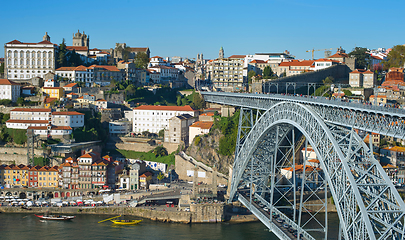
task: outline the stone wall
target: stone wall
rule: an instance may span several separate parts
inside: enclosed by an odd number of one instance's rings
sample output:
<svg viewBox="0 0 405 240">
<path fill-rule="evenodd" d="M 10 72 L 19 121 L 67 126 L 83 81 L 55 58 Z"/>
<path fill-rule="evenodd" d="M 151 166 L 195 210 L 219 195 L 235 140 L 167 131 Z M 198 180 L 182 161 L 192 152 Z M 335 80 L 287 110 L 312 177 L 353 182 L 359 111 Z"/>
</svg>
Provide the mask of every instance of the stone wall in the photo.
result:
<svg viewBox="0 0 405 240">
<path fill-rule="evenodd" d="M 216 222 L 221 222 L 224 218 L 224 204 L 217 204 L 213 206 L 200 206 L 196 207 L 196 212 L 174 211 L 159 211 L 140 208 L 124 207 L 109 207 L 85 208 L 85 209 L 78 207 L 46 207 L 48 208 L 33 207 L 31 211 L 15 207 L 0 207 L 0 212 L 11 213 L 40 213 L 51 212 L 54 214 L 92 214 L 121 215 L 119 214 L 131 215 L 158 221 L 168 222 L 191 223 Z"/>
<path fill-rule="evenodd" d="M 187 175 L 187 171 L 194 171 L 196 164 L 194 164 L 194 162 L 188 160 L 179 155 L 175 155 L 175 171 L 177 175 L 178 173 L 179 179 L 189 182 L 193 182 L 194 178 L 193 176 L 189 176 Z M 198 168 L 197 172 L 203 172 L 205 173 L 205 177 L 200 177 L 198 178 L 198 182 L 202 182 L 206 184 L 212 184 L 213 176 L 213 172 L 212 168 L 200 162 L 199 161 L 197 166 Z M 217 174 L 217 184 L 223 184 L 227 185 L 228 183 L 228 179 L 224 178 L 222 174 L 218 173 Z"/>
<path fill-rule="evenodd" d="M 27 165 L 27 148 L 12 148 L 0 147 L 0 164 L 8 164 L 6 165 L 13 164 L 17 164 L 15 165 L 23 164 Z M 42 157 L 44 152 L 40 149 L 34 149 L 35 157 Z"/>
<path fill-rule="evenodd" d="M 115 145 L 118 149 L 134 151 L 143 152 L 148 152 L 156 148 L 158 146 L 150 146 L 149 144 L 145 143 L 116 143 Z"/>
<path fill-rule="evenodd" d="M 178 148 L 180 144 L 174 143 L 168 143 L 164 142 L 163 145 L 167 150 L 170 155 L 171 153 L 176 151 Z"/>
<path fill-rule="evenodd" d="M 345 65 L 334 65 L 334 66 L 324 69 L 312 72 L 306 72 L 301 74 L 275 79 L 263 79 L 263 88 L 265 92 L 268 92 L 269 84 L 274 83 L 278 83 L 278 93 L 285 93 L 285 82 L 293 82 L 297 83 L 297 88 L 301 86 L 305 86 L 309 83 L 321 83 L 327 77 L 332 76 L 335 80 L 344 79 L 348 79 L 351 71 L 349 67 Z M 256 92 L 260 92 L 258 87 L 255 86 L 254 90 L 259 90 Z M 275 92 L 275 86 L 272 86 L 272 92 Z M 292 91 L 292 87 L 290 87 L 289 90 L 290 94 Z"/>
</svg>

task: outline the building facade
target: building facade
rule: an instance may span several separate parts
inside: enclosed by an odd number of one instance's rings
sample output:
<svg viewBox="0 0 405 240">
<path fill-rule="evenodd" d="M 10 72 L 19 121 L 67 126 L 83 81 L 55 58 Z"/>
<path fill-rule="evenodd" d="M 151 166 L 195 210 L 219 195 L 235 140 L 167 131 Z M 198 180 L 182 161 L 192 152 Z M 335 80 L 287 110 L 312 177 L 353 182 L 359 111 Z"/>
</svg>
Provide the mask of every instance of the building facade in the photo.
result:
<svg viewBox="0 0 405 240">
<path fill-rule="evenodd" d="M 192 109 L 189 105 L 183 106 L 160 106 L 144 105 L 133 109 L 134 116 L 133 119 L 133 133 L 141 133 L 147 131 L 153 133 L 159 133 L 159 131 L 168 127 L 169 121 L 170 118 L 184 114 L 188 114 L 192 116 L 197 117 L 198 111 Z"/>
<path fill-rule="evenodd" d="M 41 42 L 35 43 L 24 43 L 17 40 L 14 40 L 5 44 L 4 48 L 5 58 L 5 66 L 4 71 L 6 79 L 15 80 L 28 80 L 35 77 L 39 77 L 44 78 L 45 74 L 55 72 L 56 58 L 59 49 L 57 45 L 50 42 L 50 38 L 46 33 Z"/>
<path fill-rule="evenodd" d="M 0 100 L 7 99 L 11 100 L 12 102 L 16 102 L 17 100 L 20 96 L 21 92 L 21 88 L 20 84 L 14 82 L 7 79 L 0 79 Z"/>
</svg>

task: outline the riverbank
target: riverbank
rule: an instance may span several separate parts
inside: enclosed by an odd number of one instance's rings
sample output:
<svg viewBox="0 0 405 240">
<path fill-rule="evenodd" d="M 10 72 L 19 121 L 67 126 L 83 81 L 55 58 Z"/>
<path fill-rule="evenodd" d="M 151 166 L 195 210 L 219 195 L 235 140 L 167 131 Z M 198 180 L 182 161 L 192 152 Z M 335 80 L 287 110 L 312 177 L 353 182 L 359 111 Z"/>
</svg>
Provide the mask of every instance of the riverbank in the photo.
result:
<svg viewBox="0 0 405 240">
<path fill-rule="evenodd" d="M 240 223 L 245 222 L 253 222 L 258 220 L 253 214 L 245 213 L 226 213 L 224 204 L 203 204 L 195 206 L 196 211 L 191 212 L 181 211 L 168 211 L 135 207 L 120 206 L 100 207 L 32 207 L 31 210 L 23 209 L 19 207 L 0 207 L 0 213 L 43 213 L 48 212 L 54 214 L 58 214 L 75 215 L 79 214 L 100 215 L 129 215 L 162 222 L 170 222 L 190 224 L 191 223 L 207 223 L 230 222 Z"/>
</svg>

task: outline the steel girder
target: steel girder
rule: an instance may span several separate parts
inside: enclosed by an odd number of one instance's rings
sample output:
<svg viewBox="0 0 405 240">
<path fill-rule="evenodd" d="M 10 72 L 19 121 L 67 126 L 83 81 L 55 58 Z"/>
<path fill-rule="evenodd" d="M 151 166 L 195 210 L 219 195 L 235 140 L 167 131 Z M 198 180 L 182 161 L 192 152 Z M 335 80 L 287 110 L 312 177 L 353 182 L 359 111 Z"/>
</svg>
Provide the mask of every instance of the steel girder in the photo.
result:
<svg viewBox="0 0 405 240">
<path fill-rule="evenodd" d="M 292 102 L 299 103 L 311 106 L 325 121 L 338 125 L 363 130 L 369 132 L 375 132 L 384 135 L 402 139 L 405 139 L 405 109 L 387 108 L 383 107 L 366 105 L 355 103 L 342 102 L 339 100 L 332 100 L 322 97 L 315 97 L 311 98 L 305 97 L 289 96 L 277 94 L 268 95 L 266 94 L 250 94 L 228 93 L 218 93 L 202 92 L 205 101 L 234 106 L 238 106 L 253 109 L 267 110 L 275 104 L 281 102 Z"/>
<path fill-rule="evenodd" d="M 303 133 L 315 151 L 330 188 L 337 210 L 344 239 L 403 239 L 404 233 L 404 217 L 405 205 L 389 178 L 374 157 L 372 153 L 357 134 L 352 130 L 325 122 L 311 107 L 289 102 L 281 102 L 273 106 L 262 115 L 251 129 L 246 137 L 235 158 L 231 187 L 230 198 L 234 198 L 241 183 L 246 182 L 245 175 L 248 163 L 253 163 L 251 159 L 258 159 L 256 164 L 252 164 L 253 168 L 260 165 L 260 158 L 256 158 L 257 148 L 262 142 L 272 138 L 271 133 L 274 126 L 281 126 L 292 125 Z M 257 178 L 257 184 L 264 184 L 263 179 Z M 246 181 L 251 181 L 254 174 Z"/>
</svg>

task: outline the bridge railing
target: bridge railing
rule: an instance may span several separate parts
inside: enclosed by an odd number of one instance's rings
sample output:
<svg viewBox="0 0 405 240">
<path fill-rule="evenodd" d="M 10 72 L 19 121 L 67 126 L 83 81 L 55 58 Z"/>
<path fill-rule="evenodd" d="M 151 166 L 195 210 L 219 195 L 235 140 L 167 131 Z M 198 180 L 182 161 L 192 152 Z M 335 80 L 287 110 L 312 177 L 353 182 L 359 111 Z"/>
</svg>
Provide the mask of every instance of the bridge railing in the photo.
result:
<svg viewBox="0 0 405 240">
<path fill-rule="evenodd" d="M 265 99 L 277 101 L 289 101 L 303 103 L 319 105 L 326 105 L 330 107 L 332 106 L 340 108 L 351 108 L 354 110 L 363 110 L 377 112 L 383 114 L 398 115 L 405 118 L 405 109 L 371 105 L 354 102 L 347 102 L 340 99 L 330 99 L 325 97 L 317 96 L 295 96 L 279 94 L 258 94 L 236 93 L 210 92 L 202 92 L 202 94 L 205 98 L 207 95 L 206 101 L 211 101 L 210 97 L 215 96 L 225 97 L 224 101 L 229 101 L 228 105 L 232 105 L 232 100 L 236 99 L 226 99 L 226 97 L 237 98 L 245 98 L 239 103 L 247 103 L 249 98 L 252 99 Z"/>
</svg>

